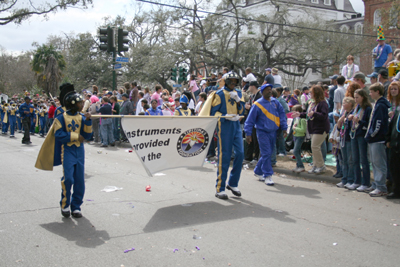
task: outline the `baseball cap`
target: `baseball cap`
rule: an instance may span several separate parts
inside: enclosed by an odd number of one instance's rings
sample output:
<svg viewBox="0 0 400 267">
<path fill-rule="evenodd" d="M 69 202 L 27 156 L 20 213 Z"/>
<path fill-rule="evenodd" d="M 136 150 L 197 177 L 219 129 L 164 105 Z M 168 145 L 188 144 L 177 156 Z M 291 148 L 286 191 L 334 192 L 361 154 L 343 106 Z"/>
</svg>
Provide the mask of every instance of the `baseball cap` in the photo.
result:
<svg viewBox="0 0 400 267">
<path fill-rule="evenodd" d="M 364 80 L 364 82 L 366 78 L 364 73 L 360 72 L 359 72 L 355 74 L 353 78 L 360 79 Z"/>
<path fill-rule="evenodd" d="M 267 68 L 267 69 L 264 70 L 266 71 L 270 71 L 271 73 L 272 69 L 271 68 Z"/>
<path fill-rule="evenodd" d="M 106 94 L 108 95 L 112 95 L 114 94 L 110 91 Z"/>
<path fill-rule="evenodd" d="M 332 76 L 329 76 L 329 79 L 334 80 L 336 80 L 338 77 L 338 75 L 336 74 Z"/>
<path fill-rule="evenodd" d="M 376 72 L 374 72 L 368 75 L 366 76 L 370 78 L 372 77 L 377 78 L 378 78 L 378 73 Z"/>
<path fill-rule="evenodd" d="M 129 98 L 128 94 L 124 93 L 123 95 L 122 93 L 122 97 L 124 97 Z"/>
<path fill-rule="evenodd" d="M 382 69 L 378 71 L 378 75 L 379 73 L 383 78 L 387 79 L 388 75 L 388 71 L 386 69 Z"/>
</svg>

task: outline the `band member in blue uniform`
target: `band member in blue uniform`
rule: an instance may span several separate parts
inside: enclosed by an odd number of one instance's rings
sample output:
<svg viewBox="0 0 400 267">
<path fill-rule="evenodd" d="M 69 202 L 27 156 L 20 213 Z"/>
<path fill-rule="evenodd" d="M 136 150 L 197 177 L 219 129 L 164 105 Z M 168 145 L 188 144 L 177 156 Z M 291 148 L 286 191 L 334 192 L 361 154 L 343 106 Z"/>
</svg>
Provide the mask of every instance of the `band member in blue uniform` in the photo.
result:
<svg viewBox="0 0 400 267">
<path fill-rule="evenodd" d="M 12 101 L 11 100 L 10 105 L 8 112 L 8 116 L 10 128 L 10 138 L 14 138 L 15 137 L 16 121 L 16 116 L 18 109 L 16 104 Z"/>
<path fill-rule="evenodd" d="M 225 191 L 225 186 L 229 191 L 230 189 L 235 196 L 241 196 L 241 193 L 238 188 L 238 183 L 240 178 L 244 156 L 243 140 L 241 126 L 240 128 L 239 115 L 244 114 L 244 102 L 242 98 L 242 92 L 234 87 L 239 86 L 240 78 L 236 73 L 232 72 L 227 75 L 225 79 L 225 86 L 221 89 L 215 92 L 209 101 L 212 101 L 210 113 L 211 116 L 221 116 L 217 125 L 218 147 L 218 165 L 216 185 L 216 197 L 222 199 L 229 199 Z M 230 174 L 228 183 L 226 185 L 227 176 L 232 154 L 232 148 L 234 151 L 234 156 L 233 167 Z M 223 116 L 231 116 L 228 118 L 223 118 Z"/>
<path fill-rule="evenodd" d="M 48 114 L 47 109 L 44 105 L 45 104 L 41 104 L 41 105 L 38 109 L 39 127 L 39 133 L 41 137 L 44 137 L 45 133 L 46 124 L 47 114 Z"/>
<path fill-rule="evenodd" d="M 19 109 L 19 114 L 20 112 L 23 127 L 24 131 L 24 136 L 22 140 L 23 145 L 24 144 L 29 144 L 31 143 L 30 138 L 30 132 L 31 120 L 33 116 L 34 107 L 30 102 L 31 100 L 29 96 L 25 96 L 25 103 L 22 104 Z"/>
<path fill-rule="evenodd" d="M 180 105 L 179 107 L 175 109 L 174 116 L 190 116 L 192 115 L 192 111 L 188 108 L 189 101 L 187 96 L 186 95 L 182 95 L 180 99 Z"/>
<path fill-rule="evenodd" d="M 84 114 L 79 113 L 83 107 L 83 100 L 82 96 L 75 92 L 70 92 L 63 99 L 67 111 L 55 118 L 54 122 L 45 140 L 39 153 L 35 167 L 44 170 L 52 170 L 54 166 L 62 164 L 63 168 L 63 176 L 61 180 L 61 186 L 62 188 L 60 206 L 62 215 L 67 218 L 71 215 L 76 218 L 82 217 L 81 206 L 85 190 L 84 177 L 84 164 L 85 160 L 84 141 L 91 138 L 92 134 L 92 122 L 89 113 Z M 71 190 L 73 186 L 72 199 L 71 196 Z"/>
<path fill-rule="evenodd" d="M 18 133 L 22 133 L 22 124 L 21 115 L 19 110 L 20 104 L 18 104 L 16 113 L 17 123 Z"/>
<path fill-rule="evenodd" d="M 259 178 L 260 181 L 265 181 L 265 184 L 272 186 L 274 183 L 272 179 L 273 171 L 271 161 L 271 155 L 274 149 L 276 138 L 276 133 L 279 128 L 284 132 L 284 139 L 287 135 L 287 121 L 285 112 L 279 101 L 272 97 L 272 84 L 264 84 L 260 89 L 263 97 L 256 101 L 252 107 L 246 120 L 244 128 L 246 135 L 246 139 L 247 143 L 250 143 L 252 139 L 252 130 L 255 125 L 261 156 L 254 170 L 255 176 Z"/>
<path fill-rule="evenodd" d="M 2 107 L 2 134 L 6 134 L 8 132 L 9 124 L 9 120 L 8 115 L 9 105 L 8 103 L 4 103 Z"/>
</svg>

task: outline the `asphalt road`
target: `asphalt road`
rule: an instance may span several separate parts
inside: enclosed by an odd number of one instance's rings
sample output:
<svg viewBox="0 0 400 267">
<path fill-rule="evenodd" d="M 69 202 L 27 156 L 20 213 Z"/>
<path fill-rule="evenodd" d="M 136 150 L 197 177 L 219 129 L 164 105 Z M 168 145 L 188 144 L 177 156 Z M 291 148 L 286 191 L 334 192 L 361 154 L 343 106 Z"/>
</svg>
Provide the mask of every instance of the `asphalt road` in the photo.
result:
<svg viewBox="0 0 400 267">
<path fill-rule="evenodd" d="M 34 164 L 43 139 L 36 136 L 32 137 L 33 145 L 21 145 L 22 134 L 17 134 L 17 138 L 12 139 L 7 136 L 0 136 L 0 266 L 216 266 L 398 266 L 400 258 L 400 217 L 400 201 L 389 201 L 384 198 L 371 198 L 366 194 L 336 188 L 332 183 L 289 177 L 274 177 L 276 185 L 271 188 L 257 181 L 251 170 L 243 170 L 239 187 L 243 194 L 242 198 L 231 197 L 226 201 L 217 199 L 214 195 L 215 190 L 216 168 L 210 164 L 205 164 L 203 169 L 178 169 L 166 171 L 160 176 L 148 177 L 135 154 L 128 152 L 128 147 L 103 148 L 86 144 L 86 192 L 82 209 L 83 219 L 65 219 L 61 217 L 59 205 L 62 168 L 57 166 L 53 172 L 36 170 Z M 116 186 L 124 189 L 108 193 L 100 191 L 107 186 Z M 145 191 L 146 185 L 151 185 L 151 192 Z M 128 252 L 123 251 L 134 248 Z"/>
</svg>

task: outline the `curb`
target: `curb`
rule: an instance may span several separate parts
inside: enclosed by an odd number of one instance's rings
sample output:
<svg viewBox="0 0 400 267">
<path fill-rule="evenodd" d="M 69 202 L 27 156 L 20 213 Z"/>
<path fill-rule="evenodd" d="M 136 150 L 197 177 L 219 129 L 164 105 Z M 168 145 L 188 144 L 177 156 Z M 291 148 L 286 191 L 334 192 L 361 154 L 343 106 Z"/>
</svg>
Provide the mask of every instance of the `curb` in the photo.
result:
<svg viewBox="0 0 400 267">
<path fill-rule="evenodd" d="M 341 179 L 339 178 L 335 178 L 327 175 L 319 174 L 309 174 L 308 172 L 296 173 L 290 170 L 282 168 L 277 167 L 273 167 L 274 172 L 281 174 L 283 174 L 296 178 L 305 178 L 317 181 L 322 181 L 330 183 L 335 184 L 341 181 Z"/>
</svg>

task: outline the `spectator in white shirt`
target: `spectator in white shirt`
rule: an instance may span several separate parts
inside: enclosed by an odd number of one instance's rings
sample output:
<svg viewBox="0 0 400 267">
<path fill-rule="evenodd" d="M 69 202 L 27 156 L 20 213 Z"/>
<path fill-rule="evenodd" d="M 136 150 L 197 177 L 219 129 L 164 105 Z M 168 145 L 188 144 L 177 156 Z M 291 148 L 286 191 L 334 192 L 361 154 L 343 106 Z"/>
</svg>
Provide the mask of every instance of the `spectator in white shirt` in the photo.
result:
<svg viewBox="0 0 400 267">
<path fill-rule="evenodd" d="M 359 66 L 355 64 L 354 63 L 354 58 L 352 55 L 348 55 L 347 58 L 347 64 L 344 66 L 343 66 L 341 75 L 347 80 L 352 80 L 356 72 L 357 73 L 359 70 Z"/>
</svg>

